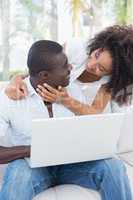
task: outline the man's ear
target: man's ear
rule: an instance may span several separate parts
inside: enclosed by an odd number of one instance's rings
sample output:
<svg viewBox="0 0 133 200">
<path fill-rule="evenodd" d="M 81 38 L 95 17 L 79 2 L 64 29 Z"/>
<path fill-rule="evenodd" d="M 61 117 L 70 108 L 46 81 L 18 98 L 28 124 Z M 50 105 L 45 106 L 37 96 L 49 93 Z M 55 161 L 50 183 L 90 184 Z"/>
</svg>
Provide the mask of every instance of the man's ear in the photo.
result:
<svg viewBox="0 0 133 200">
<path fill-rule="evenodd" d="M 39 72 L 38 77 L 42 80 L 46 80 L 48 78 L 49 74 L 48 72 L 44 70 L 44 71 Z"/>
</svg>

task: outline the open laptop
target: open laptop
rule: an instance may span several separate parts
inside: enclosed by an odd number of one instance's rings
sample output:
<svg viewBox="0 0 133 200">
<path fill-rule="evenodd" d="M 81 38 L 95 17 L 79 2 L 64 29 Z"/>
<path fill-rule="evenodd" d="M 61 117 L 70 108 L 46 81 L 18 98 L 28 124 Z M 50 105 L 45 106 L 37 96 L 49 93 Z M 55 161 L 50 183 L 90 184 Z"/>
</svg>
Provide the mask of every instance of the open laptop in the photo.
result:
<svg viewBox="0 0 133 200">
<path fill-rule="evenodd" d="M 94 160 L 102 159 L 106 158 L 113 157 L 117 150 L 117 145 L 118 139 L 120 135 L 120 131 L 124 116 L 122 113 L 117 113 L 115 114 L 104 114 L 83 116 L 79 116 L 67 118 L 63 118 L 43 119 L 33 120 L 32 125 L 32 133 L 31 150 L 31 154 L 30 163 L 31 167 L 36 167 L 49 166 L 61 164 L 73 163 Z"/>
</svg>

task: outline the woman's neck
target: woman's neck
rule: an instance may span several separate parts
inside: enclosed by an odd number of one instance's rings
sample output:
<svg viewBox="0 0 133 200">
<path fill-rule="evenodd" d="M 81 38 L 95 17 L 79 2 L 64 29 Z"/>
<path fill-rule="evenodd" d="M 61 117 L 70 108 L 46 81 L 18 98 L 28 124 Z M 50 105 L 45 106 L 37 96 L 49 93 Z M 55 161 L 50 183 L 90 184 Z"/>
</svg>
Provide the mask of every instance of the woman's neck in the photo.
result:
<svg viewBox="0 0 133 200">
<path fill-rule="evenodd" d="M 88 73 L 90 72 L 84 71 L 77 79 L 81 82 L 85 83 L 97 81 L 101 78 L 99 77 L 98 77 L 95 75 Z"/>
</svg>

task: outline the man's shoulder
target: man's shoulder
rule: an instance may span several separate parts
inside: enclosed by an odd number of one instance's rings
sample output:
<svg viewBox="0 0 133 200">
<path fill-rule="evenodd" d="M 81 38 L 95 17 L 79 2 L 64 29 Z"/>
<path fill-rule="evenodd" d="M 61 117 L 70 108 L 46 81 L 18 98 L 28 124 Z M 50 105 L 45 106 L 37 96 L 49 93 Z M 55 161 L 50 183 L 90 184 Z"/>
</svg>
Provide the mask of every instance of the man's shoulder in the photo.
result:
<svg viewBox="0 0 133 200">
<path fill-rule="evenodd" d="M 15 109 L 14 105 L 15 107 L 18 103 L 20 101 L 20 102 L 24 100 L 15 100 L 14 100 L 8 97 L 5 92 L 5 88 L 3 88 L 0 92 L 0 111 L 4 109 L 8 110 L 7 109 L 7 107 L 9 111 L 12 107 L 12 105 Z"/>
<path fill-rule="evenodd" d="M 6 94 L 5 92 L 5 88 L 3 88 L 0 92 L 0 102 L 1 106 L 0 107 L 6 104 L 6 103 L 10 101 L 10 100 Z"/>
<path fill-rule="evenodd" d="M 4 118 L 7 116 L 10 111 L 11 106 L 12 108 L 10 101 L 11 101 L 5 93 L 5 89 L 3 88 L 0 92 L 0 117 L 3 116 L 4 116 Z"/>
</svg>

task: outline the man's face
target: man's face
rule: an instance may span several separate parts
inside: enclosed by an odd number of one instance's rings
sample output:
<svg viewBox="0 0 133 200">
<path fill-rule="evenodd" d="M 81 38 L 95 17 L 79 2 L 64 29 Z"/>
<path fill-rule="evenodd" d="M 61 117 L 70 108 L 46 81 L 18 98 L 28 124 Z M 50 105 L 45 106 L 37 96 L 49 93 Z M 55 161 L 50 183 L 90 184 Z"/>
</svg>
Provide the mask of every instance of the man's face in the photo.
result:
<svg viewBox="0 0 133 200">
<path fill-rule="evenodd" d="M 68 60 L 65 54 L 63 52 L 61 53 L 56 56 L 55 57 L 54 62 L 52 62 L 53 68 L 49 73 L 48 80 L 48 82 L 51 86 L 56 87 L 60 86 L 65 87 L 69 84 L 70 77 L 70 73 L 72 68 L 70 64 L 69 65 Z"/>
<path fill-rule="evenodd" d="M 110 51 L 98 49 L 94 51 L 93 51 L 89 57 L 88 62 L 86 68 L 87 72 L 91 73 L 89 74 L 95 75 L 100 78 L 101 77 L 103 77 L 105 75 L 110 75 L 112 72 L 112 58 L 109 52 Z"/>
</svg>

